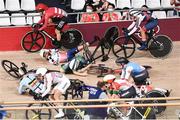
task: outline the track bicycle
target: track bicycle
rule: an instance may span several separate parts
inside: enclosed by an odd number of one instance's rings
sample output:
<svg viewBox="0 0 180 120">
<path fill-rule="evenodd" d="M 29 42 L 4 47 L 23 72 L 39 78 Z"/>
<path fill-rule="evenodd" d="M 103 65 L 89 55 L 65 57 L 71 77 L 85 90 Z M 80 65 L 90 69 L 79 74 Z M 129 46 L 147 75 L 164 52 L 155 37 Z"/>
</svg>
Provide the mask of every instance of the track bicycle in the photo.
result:
<svg viewBox="0 0 180 120">
<path fill-rule="evenodd" d="M 171 52 L 173 47 L 172 41 L 168 36 L 164 35 L 156 35 L 156 32 L 154 28 L 153 30 L 151 30 L 146 33 L 148 37 L 147 41 L 148 47 L 146 50 L 149 51 L 150 55 L 154 57 L 155 58 L 164 58 L 168 56 Z M 115 56 L 120 57 L 118 56 L 123 56 L 127 58 L 131 57 L 135 52 L 136 48 L 136 44 L 142 45 L 140 38 L 135 34 L 133 34 L 127 38 L 126 38 L 124 34 L 124 36 L 120 36 L 115 40 L 113 45 L 112 50 Z M 128 31 L 125 27 L 123 30 L 123 31 L 125 35 Z M 140 33 L 136 33 L 138 34 Z"/>
<path fill-rule="evenodd" d="M 48 39 L 51 40 L 51 42 L 55 41 L 55 38 L 48 33 L 48 32 L 44 30 L 43 31 L 39 31 L 35 30 L 38 28 L 32 28 L 32 30 L 26 33 L 23 37 L 21 41 L 21 45 L 24 50 L 28 52 L 37 52 L 44 48 L 46 43 L 46 38 L 50 38 Z M 83 36 L 81 32 L 79 30 L 75 29 L 70 29 L 66 31 L 61 33 L 61 38 L 60 43 L 62 46 L 62 50 L 63 48 L 66 49 L 70 49 L 76 47 L 82 42 Z"/>
<path fill-rule="evenodd" d="M 153 108 L 151 107 L 135 107 L 131 106 L 133 107 L 109 107 L 107 111 L 108 111 L 108 119 L 120 119 L 124 120 L 131 119 L 137 119 L 141 120 L 148 119 L 156 119 L 156 115 Z M 125 104 L 143 104 L 147 102 L 145 101 L 127 101 L 123 102 Z M 120 104 L 119 102 L 115 102 L 110 104 L 115 105 L 122 104 L 122 102 Z"/>
</svg>

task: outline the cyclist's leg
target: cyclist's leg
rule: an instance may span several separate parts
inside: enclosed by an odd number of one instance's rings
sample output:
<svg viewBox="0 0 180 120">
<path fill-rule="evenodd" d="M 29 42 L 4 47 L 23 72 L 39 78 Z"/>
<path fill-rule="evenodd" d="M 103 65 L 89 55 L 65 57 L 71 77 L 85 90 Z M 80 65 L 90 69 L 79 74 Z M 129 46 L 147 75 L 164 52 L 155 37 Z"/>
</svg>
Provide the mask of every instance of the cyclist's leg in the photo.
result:
<svg viewBox="0 0 180 120">
<path fill-rule="evenodd" d="M 59 83 L 54 87 L 54 88 L 52 92 L 54 93 L 54 96 L 53 96 L 55 100 L 55 101 L 59 101 L 61 96 L 63 95 L 61 94 L 64 94 L 70 85 L 70 81 L 65 82 Z M 58 118 L 59 118 L 64 116 L 64 113 L 62 108 L 59 108 L 59 113 L 53 117 Z M 58 105 L 61 103 L 57 104 Z"/>
<path fill-rule="evenodd" d="M 75 54 L 79 52 L 78 48 L 73 48 L 67 51 L 67 57 L 68 61 L 72 60 L 73 57 L 74 59 Z"/>
</svg>

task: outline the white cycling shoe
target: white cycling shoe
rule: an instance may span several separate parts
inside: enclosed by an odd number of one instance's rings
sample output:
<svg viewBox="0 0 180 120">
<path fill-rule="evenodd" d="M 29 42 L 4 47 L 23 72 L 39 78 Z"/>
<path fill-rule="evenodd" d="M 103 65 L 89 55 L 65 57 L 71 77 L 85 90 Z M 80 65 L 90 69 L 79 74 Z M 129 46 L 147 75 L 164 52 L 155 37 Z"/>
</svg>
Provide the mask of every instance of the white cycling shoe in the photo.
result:
<svg viewBox="0 0 180 120">
<path fill-rule="evenodd" d="M 58 114 L 53 117 L 55 118 L 59 118 L 64 117 L 64 113 L 62 109 L 59 109 L 59 113 Z"/>
</svg>

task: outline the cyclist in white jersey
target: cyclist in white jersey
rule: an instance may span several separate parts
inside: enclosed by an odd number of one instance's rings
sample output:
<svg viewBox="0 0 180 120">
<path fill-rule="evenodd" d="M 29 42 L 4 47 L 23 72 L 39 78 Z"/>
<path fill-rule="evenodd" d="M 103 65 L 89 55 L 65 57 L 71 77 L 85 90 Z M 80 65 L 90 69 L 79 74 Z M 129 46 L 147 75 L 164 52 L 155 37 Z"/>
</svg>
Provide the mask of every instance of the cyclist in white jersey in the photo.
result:
<svg viewBox="0 0 180 120">
<path fill-rule="evenodd" d="M 151 30 L 157 26 L 158 24 L 158 19 L 153 17 L 152 17 L 151 13 L 147 12 L 138 11 L 138 10 L 131 9 L 129 12 L 129 14 L 131 17 L 133 21 L 131 25 L 128 25 L 130 26 L 126 29 L 130 32 L 126 33 L 126 37 L 130 36 L 131 35 L 137 31 L 138 30 L 140 31 L 142 39 L 142 42 L 141 47 L 137 48 L 140 50 L 145 50 L 147 47 L 147 42 L 148 36 L 146 34 L 147 31 Z"/>
<path fill-rule="evenodd" d="M 38 80 L 42 80 L 44 81 L 44 85 L 42 91 L 41 89 L 42 97 L 43 97 L 47 95 L 48 94 L 52 94 L 51 99 L 54 99 L 55 101 L 59 101 L 62 94 L 64 94 L 70 85 L 71 84 L 69 79 L 63 74 L 58 72 L 47 72 L 49 71 L 45 68 L 39 68 L 39 70 L 38 68 L 36 72 L 37 78 Z M 53 117 L 58 118 L 63 117 L 64 115 L 62 108 L 59 108 L 59 113 Z M 55 86 L 52 90 L 52 86 L 55 85 Z"/>
</svg>

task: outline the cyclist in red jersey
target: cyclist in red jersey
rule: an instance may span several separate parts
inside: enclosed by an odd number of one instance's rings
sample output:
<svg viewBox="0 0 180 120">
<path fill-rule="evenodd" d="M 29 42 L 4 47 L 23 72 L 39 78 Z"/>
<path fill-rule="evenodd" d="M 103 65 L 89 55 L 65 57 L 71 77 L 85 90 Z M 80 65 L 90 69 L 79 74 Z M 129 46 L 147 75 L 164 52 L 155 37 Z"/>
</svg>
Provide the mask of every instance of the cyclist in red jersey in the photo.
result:
<svg viewBox="0 0 180 120">
<path fill-rule="evenodd" d="M 39 24 L 43 24 L 42 27 L 41 26 L 38 30 L 40 31 L 45 29 L 48 25 L 52 24 L 56 24 L 55 30 L 56 36 L 56 40 L 55 40 L 51 43 L 54 43 L 52 44 L 60 48 L 61 46 L 59 42 L 61 39 L 61 31 L 63 28 L 67 23 L 67 13 L 63 10 L 59 8 L 53 7 L 48 8 L 48 6 L 42 3 L 40 3 L 36 6 L 36 10 L 39 12 L 42 12 L 42 19 L 37 23 Z"/>
</svg>

